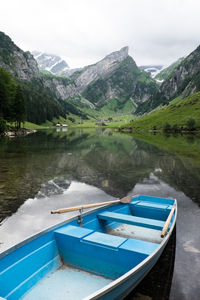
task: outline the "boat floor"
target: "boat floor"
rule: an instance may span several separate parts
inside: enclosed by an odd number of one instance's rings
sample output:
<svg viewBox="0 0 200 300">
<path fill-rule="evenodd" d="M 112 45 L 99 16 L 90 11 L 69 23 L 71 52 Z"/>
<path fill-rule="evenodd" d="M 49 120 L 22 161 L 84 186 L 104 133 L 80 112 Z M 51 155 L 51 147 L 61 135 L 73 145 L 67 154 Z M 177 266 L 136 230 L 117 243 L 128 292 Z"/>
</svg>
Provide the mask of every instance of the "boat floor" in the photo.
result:
<svg viewBox="0 0 200 300">
<path fill-rule="evenodd" d="M 127 238 L 133 238 L 146 241 L 160 244 L 163 239 L 161 237 L 161 231 L 153 229 L 136 226 L 127 224 L 121 224 L 121 225 L 114 229 L 109 230 L 106 232 L 112 235 L 121 236 Z"/>
<path fill-rule="evenodd" d="M 63 299 L 74 300 L 82 299 L 87 296 L 110 283 L 112 280 L 102 276 L 98 276 L 88 272 L 63 265 L 63 266 L 58 269 L 54 272 L 53 272 L 43 279 L 26 294 L 21 298 L 24 300 L 31 300 L 35 299 L 40 300 L 59 300 Z"/>
</svg>

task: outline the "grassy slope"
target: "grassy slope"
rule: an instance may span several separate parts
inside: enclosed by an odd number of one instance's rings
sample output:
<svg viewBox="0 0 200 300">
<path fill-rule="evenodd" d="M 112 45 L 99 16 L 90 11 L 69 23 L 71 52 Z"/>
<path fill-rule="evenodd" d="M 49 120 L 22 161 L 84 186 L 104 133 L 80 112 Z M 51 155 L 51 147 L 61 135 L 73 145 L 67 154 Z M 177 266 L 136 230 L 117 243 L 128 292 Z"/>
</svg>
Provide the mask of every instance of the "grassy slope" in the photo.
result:
<svg viewBox="0 0 200 300">
<path fill-rule="evenodd" d="M 114 116 L 117 114 L 120 115 L 126 115 L 134 112 L 135 111 L 135 107 L 131 101 L 131 100 L 126 101 L 126 103 L 119 103 L 121 102 L 117 99 L 111 99 L 102 107 L 101 107 L 100 111 L 100 115 L 103 115 L 107 117 Z"/>
<path fill-rule="evenodd" d="M 158 129 L 163 129 L 165 123 L 168 122 L 172 126 L 176 124 L 180 127 L 186 128 L 186 123 L 189 118 L 195 119 L 196 123 L 196 128 L 200 130 L 200 92 L 192 95 L 178 102 L 174 101 L 169 105 L 160 110 L 150 114 L 146 116 L 136 120 L 122 127 L 132 127 L 133 129 L 144 130 L 151 130 L 154 126 Z"/>
<path fill-rule="evenodd" d="M 135 133 L 132 135 L 138 139 L 139 139 L 154 145 L 169 152 L 174 154 L 187 160 L 193 163 L 196 165 L 200 166 L 200 135 L 198 134 L 190 135 L 186 134 L 184 135 L 176 134 L 178 135 L 171 134 L 166 135 L 159 133 L 155 135 L 151 133 Z"/>
</svg>

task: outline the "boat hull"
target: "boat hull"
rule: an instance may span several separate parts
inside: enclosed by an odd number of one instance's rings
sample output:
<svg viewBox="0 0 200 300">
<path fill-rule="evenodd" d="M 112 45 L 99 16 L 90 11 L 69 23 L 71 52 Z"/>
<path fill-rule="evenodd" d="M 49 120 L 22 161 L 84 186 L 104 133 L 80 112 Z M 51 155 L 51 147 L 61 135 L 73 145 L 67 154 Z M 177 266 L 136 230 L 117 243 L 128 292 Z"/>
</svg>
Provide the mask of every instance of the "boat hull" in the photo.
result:
<svg viewBox="0 0 200 300">
<path fill-rule="evenodd" d="M 108 205 L 83 214 L 83 220 L 81 226 L 77 222 L 77 216 L 65 222 L 38 234 L 17 245 L 0 255 L 0 295 L 3 299 L 12 300 L 23 298 L 24 300 L 35 299 L 39 299 L 39 295 L 46 283 L 45 278 L 53 276 L 64 266 L 84 271 L 74 272 L 77 281 L 74 285 L 74 291 L 72 291 L 70 284 L 63 290 L 59 288 L 62 292 L 58 298 L 61 299 L 83 299 L 87 300 L 92 299 L 122 299 L 128 295 L 148 273 L 158 260 L 164 249 L 170 237 L 176 222 L 177 208 L 174 212 L 172 217 L 167 235 L 164 238 L 160 239 L 161 230 L 171 210 L 172 206 L 176 201 L 172 199 L 159 198 L 144 196 L 138 196 L 133 198 L 131 204 L 126 204 Z M 51 288 L 47 286 L 47 295 L 40 299 L 54 299 L 53 292 L 48 295 L 48 291 Z M 81 285 L 84 280 L 87 287 L 81 292 Z M 59 286 L 60 282 L 56 279 L 54 282 L 55 288 Z M 88 283 L 90 276 L 93 276 L 93 285 Z M 66 274 L 66 268 L 65 273 L 59 272 L 59 274 Z M 155 232 L 158 236 L 155 240 Z"/>
</svg>

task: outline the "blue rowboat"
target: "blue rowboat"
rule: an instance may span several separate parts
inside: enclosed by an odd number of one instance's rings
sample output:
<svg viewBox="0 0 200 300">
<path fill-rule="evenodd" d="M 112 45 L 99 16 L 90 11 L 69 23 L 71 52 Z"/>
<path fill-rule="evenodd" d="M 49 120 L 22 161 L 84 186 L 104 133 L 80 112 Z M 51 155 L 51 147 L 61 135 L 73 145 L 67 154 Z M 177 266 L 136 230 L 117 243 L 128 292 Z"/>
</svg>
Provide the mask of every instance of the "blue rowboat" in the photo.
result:
<svg viewBox="0 0 200 300">
<path fill-rule="evenodd" d="M 159 258 L 167 243 L 175 225 L 177 213 L 176 200 L 139 195 L 130 198 L 127 204 L 120 200 L 112 201 L 107 205 L 82 213 L 82 209 L 87 206 L 76 207 L 70 210 L 80 209 L 80 215 L 29 238 L 21 243 L 4 252 L 0 256 L 0 299 L 23 299 L 27 300 L 32 299 L 42 300 L 49 299 L 65 299 L 69 300 L 84 299 L 124 299 L 147 274 Z M 102 203 L 89 206 L 93 207 L 102 205 Z"/>
</svg>

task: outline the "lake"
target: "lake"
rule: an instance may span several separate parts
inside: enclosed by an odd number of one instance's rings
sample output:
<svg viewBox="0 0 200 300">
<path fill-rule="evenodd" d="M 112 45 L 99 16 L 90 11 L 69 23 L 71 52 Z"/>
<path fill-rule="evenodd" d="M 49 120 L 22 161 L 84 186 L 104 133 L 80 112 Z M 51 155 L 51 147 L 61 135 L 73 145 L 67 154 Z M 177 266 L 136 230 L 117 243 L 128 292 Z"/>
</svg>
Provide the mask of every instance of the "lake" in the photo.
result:
<svg viewBox="0 0 200 300">
<path fill-rule="evenodd" d="M 24 137 L 10 139 L 5 137 L 0 139 L 0 252 L 29 236 L 41 230 L 58 223 L 75 214 L 74 212 L 58 215 L 50 215 L 51 210 L 67 206 L 113 200 L 131 194 L 141 194 L 176 198 L 178 203 L 178 216 L 176 228 L 167 248 L 157 264 L 145 280 L 127 299 L 164 300 L 198 300 L 200 292 L 200 236 L 199 232 L 200 214 L 200 137 L 195 135 L 175 136 L 167 136 L 148 134 L 138 134 L 134 136 L 114 132 L 109 129 L 76 129 L 58 128 L 57 130 L 39 131 L 35 134 Z"/>
</svg>

